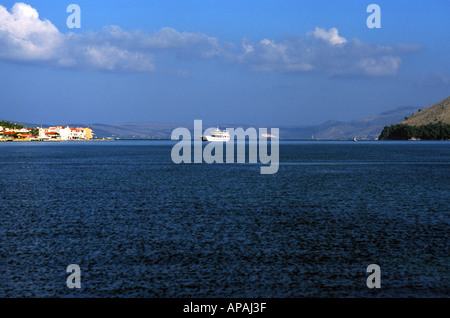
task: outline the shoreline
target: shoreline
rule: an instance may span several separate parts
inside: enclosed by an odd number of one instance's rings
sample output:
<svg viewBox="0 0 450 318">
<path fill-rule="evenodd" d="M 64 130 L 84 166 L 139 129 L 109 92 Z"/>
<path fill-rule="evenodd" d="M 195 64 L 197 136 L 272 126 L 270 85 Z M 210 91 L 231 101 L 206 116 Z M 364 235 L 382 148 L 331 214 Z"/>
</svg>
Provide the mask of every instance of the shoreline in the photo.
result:
<svg viewBox="0 0 450 318">
<path fill-rule="evenodd" d="M 138 138 L 117 138 L 119 139 L 112 138 L 90 139 L 77 139 L 67 140 L 53 139 L 49 140 L 41 139 L 30 139 L 26 138 L 24 139 L 0 139 L 0 142 L 80 142 L 111 141 L 181 141 L 179 140 L 166 139 Z M 288 142 L 302 141 L 307 142 L 334 142 L 338 141 L 345 142 L 355 142 L 351 139 L 313 139 L 315 140 L 307 139 L 279 139 L 279 141 Z M 361 139 L 357 142 L 388 142 L 392 141 L 417 142 L 442 141 L 450 141 L 450 140 L 442 140 L 408 139 L 401 139 L 395 140 L 393 139 L 383 140 L 365 139 Z M 241 139 L 236 141 L 242 141 Z M 193 140 L 192 138 L 188 140 Z"/>
<path fill-rule="evenodd" d="M 82 139 L 64 140 L 60 140 L 52 139 L 54 140 L 36 139 L 30 139 L 27 138 L 23 139 L 0 139 L 0 142 L 63 142 L 68 141 L 72 142 L 89 141 L 115 141 L 115 139 L 101 138 L 103 139 Z"/>
</svg>

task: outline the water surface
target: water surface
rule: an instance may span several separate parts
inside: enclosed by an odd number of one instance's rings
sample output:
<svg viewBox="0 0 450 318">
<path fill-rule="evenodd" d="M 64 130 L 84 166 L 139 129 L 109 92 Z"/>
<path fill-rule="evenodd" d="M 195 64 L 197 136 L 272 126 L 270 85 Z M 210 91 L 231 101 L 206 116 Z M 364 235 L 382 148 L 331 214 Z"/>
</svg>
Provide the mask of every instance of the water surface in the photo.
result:
<svg viewBox="0 0 450 318">
<path fill-rule="evenodd" d="M 280 142 L 280 169 L 274 175 L 260 175 L 260 164 L 173 164 L 170 155 L 174 141 L 115 141 L 110 142 L 0 143 L 0 289 L 0 297 L 371 297 L 448 297 L 449 260 L 450 146 L 447 142 Z M 382 288 L 377 290 L 366 288 L 367 266 L 374 263 L 380 265 Z M 82 289 L 73 290 L 66 286 L 68 264 L 78 264 L 81 268 Z"/>
</svg>

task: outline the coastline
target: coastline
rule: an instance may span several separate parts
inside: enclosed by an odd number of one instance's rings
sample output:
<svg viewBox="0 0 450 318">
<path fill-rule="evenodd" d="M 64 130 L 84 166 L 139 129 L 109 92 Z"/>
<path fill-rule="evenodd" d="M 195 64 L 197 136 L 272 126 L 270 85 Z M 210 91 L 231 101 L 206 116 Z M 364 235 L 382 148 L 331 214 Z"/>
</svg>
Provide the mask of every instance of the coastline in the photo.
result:
<svg viewBox="0 0 450 318">
<path fill-rule="evenodd" d="M 53 139 L 32 139 L 26 138 L 24 139 L 0 139 L 0 142 L 61 142 L 68 141 L 72 142 L 73 141 L 77 142 L 82 141 L 115 141 L 115 139 L 108 138 L 96 139 L 75 139 L 71 140 Z"/>
</svg>

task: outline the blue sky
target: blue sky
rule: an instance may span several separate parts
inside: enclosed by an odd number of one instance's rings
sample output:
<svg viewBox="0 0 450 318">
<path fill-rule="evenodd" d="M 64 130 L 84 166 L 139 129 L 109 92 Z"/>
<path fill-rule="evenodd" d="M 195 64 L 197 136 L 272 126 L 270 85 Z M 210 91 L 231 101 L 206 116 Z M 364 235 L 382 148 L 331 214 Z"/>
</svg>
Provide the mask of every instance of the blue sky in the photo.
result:
<svg viewBox="0 0 450 318">
<path fill-rule="evenodd" d="M 192 123 L 195 118 L 211 124 L 229 123 L 276 126 L 318 124 L 328 120 L 348 120 L 372 115 L 401 106 L 425 107 L 450 95 L 450 43 L 448 39 L 450 8 L 450 1 L 379 0 L 305 1 L 232 0 L 78 1 L 31 1 L 0 1 L 0 119 L 37 123 L 87 123 L 150 122 Z M 81 29 L 69 29 L 66 24 L 67 16 L 66 8 L 73 2 L 81 7 Z M 368 29 L 366 7 L 373 2 L 381 7 L 381 29 Z"/>
</svg>

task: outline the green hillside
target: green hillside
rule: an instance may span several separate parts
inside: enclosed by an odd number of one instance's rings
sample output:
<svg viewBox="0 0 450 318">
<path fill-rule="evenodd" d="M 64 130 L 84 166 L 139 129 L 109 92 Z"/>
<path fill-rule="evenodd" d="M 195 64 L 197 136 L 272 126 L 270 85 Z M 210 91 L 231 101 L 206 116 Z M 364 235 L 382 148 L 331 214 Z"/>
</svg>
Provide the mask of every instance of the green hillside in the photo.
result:
<svg viewBox="0 0 450 318">
<path fill-rule="evenodd" d="M 450 97 L 447 98 L 424 109 L 420 110 L 397 124 L 389 126 L 385 126 L 378 139 L 383 140 L 450 140 Z"/>
</svg>

